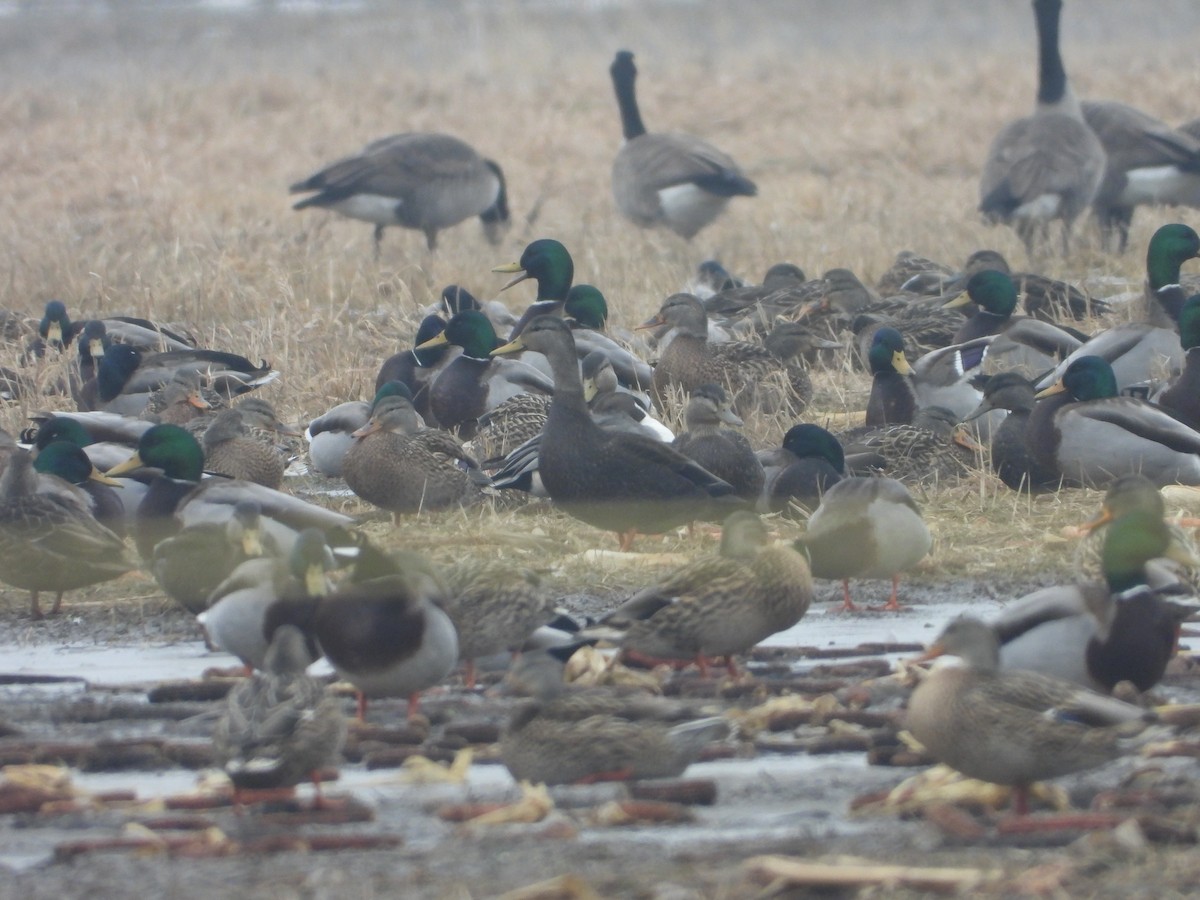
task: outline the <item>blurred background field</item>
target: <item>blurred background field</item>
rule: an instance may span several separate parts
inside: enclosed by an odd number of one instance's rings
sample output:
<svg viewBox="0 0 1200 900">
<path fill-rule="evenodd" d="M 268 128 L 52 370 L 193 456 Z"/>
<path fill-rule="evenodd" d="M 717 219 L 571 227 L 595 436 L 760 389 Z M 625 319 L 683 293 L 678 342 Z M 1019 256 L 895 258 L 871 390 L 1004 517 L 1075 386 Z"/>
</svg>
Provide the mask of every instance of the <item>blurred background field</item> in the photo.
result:
<svg viewBox="0 0 1200 900">
<path fill-rule="evenodd" d="M 760 0 L 756 2 L 621 2 L 137 3 L 0 4 L 0 305 L 32 317 L 57 296 L 77 315 L 135 314 L 188 324 L 204 343 L 271 361 L 284 375 L 266 394 L 287 420 L 304 421 L 336 402 L 369 394 L 380 361 L 411 341 L 419 310 L 451 282 L 491 297 L 503 282 L 490 268 L 517 258 L 526 241 L 546 236 L 563 240 L 575 258 L 576 279 L 602 288 L 619 326 L 641 322 L 709 256 L 755 280 L 773 262 L 794 261 L 810 275 L 849 266 L 870 285 L 904 248 L 957 266 L 975 248 L 993 247 L 1024 268 L 1025 254 L 1010 230 L 986 228 L 976 215 L 978 170 L 999 125 L 1032 108 L 1036 64 L 1032 16 L 1027 0 Z M 515 223 L 501 248 L 490 247 L 473 221 L 446 232 L 433 255 L 419 233 L 388 229 L 379 261 L 373 257 L 370 226 L 320 211 L 292 212 L 286 185 L 377 137 L 406 130 L 444 131 L 461 137 L 506 167 Z M 606 67 L 618 47 L 636 52 L 642 112 L 650 129 L 691 131 L 728 151 L 760 186 L 757 199 L 733 201 L 727 214 L 689 245 L 667 233 L 643 232 L 617 217 L 607 181 L 621 131 Z M 1191 0 L 1074 0 L 1064 10 L 1063 53 L 1079 95 L 1128 101 L 1174 124 L 1200 115 L 1200 6 Z M 1094 511 L 1096 494 L 1020 499 L 984 473 L 955 487 L 922 496 L 939 539 L 931 570 L 943 576 L 1064 565 L 1070 554 L 1038 539 Z M 1200 227 L 1200 210 L 1140 210 L 1125 255 L 1101 254 L 1091 223 L 1084 223 L 1071 258 L 1046 260 L 1045 270 L 1106 296 L 1140 288 L 1148 235 L 1171 219 Z M 577 523 L 476 511 L 435 516 L 438 525 L 406 526 L 412 540 L 436 544 L 543 528 L 569 552 L 612 540 Z M 815 375 L 819 400 L 807 419 L 845 418 L 864 408 L 868 382 L 862 374 L 841 367 Z M 751 420 L 747 431 L 758 446 L 775 442 L 791 421 Z M 64 398 L 37 398 L 0 413 L 0 424 L 19 429 L 30 407 L 64 404 Z M 533 297 L 525 284 L 505 296 L 513 307 Z"/>
</svg>

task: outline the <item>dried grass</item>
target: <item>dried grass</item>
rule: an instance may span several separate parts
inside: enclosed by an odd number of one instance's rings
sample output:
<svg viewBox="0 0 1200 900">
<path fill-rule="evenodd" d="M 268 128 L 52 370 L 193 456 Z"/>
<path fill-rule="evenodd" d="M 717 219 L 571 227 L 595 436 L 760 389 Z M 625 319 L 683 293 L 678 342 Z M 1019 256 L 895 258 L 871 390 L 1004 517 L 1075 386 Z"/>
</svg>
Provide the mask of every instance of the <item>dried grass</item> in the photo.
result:
<svg viewBox="0 0 1200 900">
<path fill-rule="evenodd" d="M 40 5 L 0 20 L 0 68 L 7 88 L 0 100 L 0 240 L 5 306 L 34 317 L 48 298 L 62 297 L 77 314 L 130 313 L 183 322 L 212 345 L 271 360 L 285 375 L 268 395 L 288 418 L 303 420 L 339 401 L 369 393 L 379 361 L 410 341 L 418 309 L 453 281 L 487 297 L 500 285 L 491 266 L 516 258 L 527 239 L 552 234 L 573 250 L 577 279 L 602 287 L 621 327 L 643 320 L 710 255 L 753 277 L 783 259 L 814 273 L 845 265 L 871 283 L 903 248 L 956 264 L 980 246 L 997 247 L 1019 266 L 1025 257 L 1011 232 L 985 228 L 974 214 L 979 166 L 997 126 L 1030 107 L 1035 61 L 1026 2 L 777 2 L 561 6 L 515 1 L 484 4 L 381 4 L 338 15 L 198 14 L 115 3 L 71 16 Z M 516 221 L 503 248 L 488 247 L 472 222 L 445 233 L 437 255 L 426 254 L 420 234 L 389 230 L 378 264 L 371 255 L 370 227 L 322 212 L 292 213 L 285 185 L 370 140 L 403 129 L 457 133 L 505 165 Z M 638 52 L 642 109 L 650 127 L 696 132 L 730 152 L 761 185 L 758 199 L 734 201 L 726 217 L 689 246 L 667 234 L 642 232 L 616 218 L 607 177 L 620 134 L 606 68 L 619 45 Z M 1070 3 L 1064 27 L 1066 61 L 1081 94 L 1130 100 L 1172 122 L 1196 116 L 1198 12 L 1190 1 L 1163 0 L 1150 16 L 1139 3 Z M 923 502 L 938 538 L 928 577 L 958 577 L 1065 567 L 1069 555 L 1048 535 L 1091 514 L 1098 497 L 1086 491 L 1030 500 L 1013 495 L 982 469 L 974 478 L 924 494 Z M 403 527 L 402 541 L 450 557 L 468 540 L 474 551 L 526 558 L 577 582 L 608 583 L 631 577 L 580 566 L 576 554 L 610 539 L 556 515 L 469 511 L 429 517 Z M 1128 254 L 1103 256 L 1086 228 L 1071 259 L 1047 259 L 1045 269 L 1109 294 L 1140 283 L 1145 240 L 1167 218 L 1200 224 L 1195 211 L 1139 213 Z M 865 405 L 867 382 L 860 373 L 814 372 L 818 399 L 809 419 L 844 422 Z M 747 429 L 758 443 L 776 442 L 790 421 L 758 418 Z M 697 540 L 668 535 L 661 549 L 694 549 Z M 17 428 L 29 409 L 22 405 L 0 419 Z M 537 528 L 545 540 L 519 541 Z"/>
</svg>

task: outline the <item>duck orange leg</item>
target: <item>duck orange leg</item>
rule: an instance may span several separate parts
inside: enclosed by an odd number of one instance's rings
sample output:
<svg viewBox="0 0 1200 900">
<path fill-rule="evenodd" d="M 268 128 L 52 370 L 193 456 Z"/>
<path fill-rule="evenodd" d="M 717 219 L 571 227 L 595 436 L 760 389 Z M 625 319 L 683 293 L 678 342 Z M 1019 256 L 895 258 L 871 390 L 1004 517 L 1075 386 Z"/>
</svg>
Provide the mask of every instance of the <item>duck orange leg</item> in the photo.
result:
<svg viewBox="0 0 1200 900">
<path fill-rule="evenodd" d="M 53 616 L 60 614 L 64 593 L 61 591 L 57 591 L 56 597 L 49 614 Z"/>
<path fill-rule="evenodd" d="M 628 552 L 632 550 L 633 542 L 639 533 L 635 528 L 622 532 L 618 532 L 619 548 L 620 552 Z"/>
<path fill-rule="evenodd" d="M 843 593 L 843 611 L 851 612 L 855 612 L 859 611 L 859 607 L 852 602 L 849 586 L 849 579 L 842 579 Z"/>
<path fill-rule="evenodd" d="M 368 697 L 360 690 L 357 694 L 357 721 L 365 723 L 368 705 Z"/>
<path fill-rule="evenodd" d="M 421 696 L 420 692 L 414 692 L 408 697 L 407 712 L 407 718 L 410 720 L 414 719 L 419 713 L 420 700 Z"/>
<path fill-rule="evenodd" d="M 883 607 L 871 607 L 871 611 L 901 611 L 905 608 L 898 603 L 898 591 L 899 575 L 892 575 L 892 587 L 890 596 L 888 601 Z"/>
<path fill-rule="evenodd" d="M 39 592 L 35 590 L 30 592 L 31 604 L 31 617 L 35 620 L 41 620 L 45 618 L 45 616 L 40 606 L 39 599 Z"/>
<path fill-rule="evenodd" d="M 474 659 L 470 659 L 465 662 L 464 681 L 464 685 L 467 690 L 475 690 L 477 675 Z"/>
</svg>

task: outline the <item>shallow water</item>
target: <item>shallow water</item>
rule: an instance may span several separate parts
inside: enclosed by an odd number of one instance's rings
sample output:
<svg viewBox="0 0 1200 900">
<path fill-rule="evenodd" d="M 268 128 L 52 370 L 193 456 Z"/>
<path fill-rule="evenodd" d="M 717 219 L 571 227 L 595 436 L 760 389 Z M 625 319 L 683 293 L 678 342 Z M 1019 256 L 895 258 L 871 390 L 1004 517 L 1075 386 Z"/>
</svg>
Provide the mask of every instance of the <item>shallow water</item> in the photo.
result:
<svg viewBox="0 0 1200 900">
<path fill-rule="evenodd" d="M 84 679 L 90 683 L 116 686 L 200 677 L 208 668 L 237 666 L 237 660 L 229 654 L 207 650 L 201 640 L 158 644 L 101 645 L 76 643 L 50 644 L 0 645 L 0 674 Z M 865 642 L 927 643 L 947 621 L 965 611 L 987 618 L 1003 606 L 995 601 L 982 599 L 973 601 L 915 605 L 899 613 L 844 614 L 834 607 L 815 605 L 799 624 L 764 641 L 764 646 L 789 647 L 853 648 Z M 330 671 L 318 662 L 314 674 Z"/>
</svg>

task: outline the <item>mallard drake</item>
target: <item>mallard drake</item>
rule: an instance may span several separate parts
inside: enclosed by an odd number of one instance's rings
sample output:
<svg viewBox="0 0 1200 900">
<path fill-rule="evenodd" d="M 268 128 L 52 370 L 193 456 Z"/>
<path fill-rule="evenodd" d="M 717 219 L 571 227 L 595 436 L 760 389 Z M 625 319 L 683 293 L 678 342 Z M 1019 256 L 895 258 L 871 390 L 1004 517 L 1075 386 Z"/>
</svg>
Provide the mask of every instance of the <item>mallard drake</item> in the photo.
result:
<svg viewBox="0 0 1200 900">
<path fill-rule="evenodd" d="M 538 287 L 535 301 L 522 313 L 509 335 L 510 340 L 520 333 L 532 318 L 542 314 L 561 315 L 574 277 L 573 260 L 569 252 L 561 242 L 553 239 L 537 239 L 526 246 L 517 262 L 499 265 L 493 268 L 492 272 L 515 275 L 500 288 L 504 291 L 528 279 L 533 279 Z"/>
<path fill-rule="evenodd" d="M 40 591 L 54 591 L 57 595 L 49 615 L 60 612 L 63 592 L 117 578 L 131 569 L 122 540 L 93 517 L 82 500 L 71 501 L 56 491 L 53 495 L 39 492 L 38 477 L 29 454 L 24 451 L 14 451 L 0 479 L 0 581 L 31 592 L 31 616 L 36 620 L 44 617 L 38 601 Z"/>
<path fill-rule="evenodd" d="M 780 449 L 760 452 L 759 457 L 763 464 L 766 476 L 760 507 L 769 512 L 782 512 L 790 517 L 799 507 L 814 509 L 826 491 L 846 475 L 843 446 L 829 431 L 815 424 L 801 423 L 791 427 L 785 434 Z"/>
<path fill-rule="evenodd" d="M 1043 400 L 1035 406 L 1026 428 L 1026 441 L 1035 462 L 1045 470 L 1057 470 L 1065 486 L 1105 486 L 1122 474 L 1141 473 L 1159 485 L 1177 483 L 1200 485 L 1200 434 L 1153 404 L 1136 398 L 1117 396 L 1117 382 L 1111 366 L 1099 356 L 1082 356 L 1070 364 L 1059 381 L 1035 395 Z"/>
<path fill-rule="evenodd" d="M 1200 430 L 1200 295 L 1192 295 L 1185 303 L 1180 314 L 1179 327 L 1181 345 L 1185 353 L 1183 367 L 1177 378 L 1154 398 L 1157 404 L 1194 430 Z"/>
<path fill-rule="evenodd" d="M 1059 23 L 1062 0 L 1033 0 L 1039 47 L 1039 72 L 1037 102 L 1032 115 L 1007 124 L 994 139 L 988 153 L 980 183 L 980 210 L 988 222 L 1011 224 L 1032 257 L 1036 243 L 1044 241 L 1051 221 L 1063 222 L 1063 253 L 1068 251 L 1070 231 L 1076 217 L 1090 206 L 1097 194 L 1104 173 L 1105 152 L 1098 138 L 1085 121 L 1079 104 L 1070 87 L 1059 51 Z"/>
<path fill-rule="evenodd" d="M 408 718 L 417 715 L 420 692 L 443 681 L 453 670 L 460 655 L 455 627 L 443 608 L 449 594 L 439 575 L 422 559 L 413 554 L 387 555 L 361 538 L 351 577 L 325 598 L 276 604 L 268 614 L 267 629 L 290 621 L 315 638 L 326 657 L 341 678 L 353 684 L 359 692 L 359 719 L 365 719 L 368 698 L 400 696 L 408 697 Z"/>
<path fill-rule="evenodd" d="M 917 399 L 911 378 L 913 370 L 906 357 L 903 337 L 895 328 L 883 327 L 875 332 L 868 354 L 868 364 L 873 379 L 866 412 L 866 426 L 873 427 L 911 422 L 917 407 Z"/>
<path fill-rule="evenodd" d="M 548 395 L 553 392 L 553 382 L 542 372 L 523 360 L 492 359 L 491 352 L 500 344 L 490 322 L 481 312 L 467 310 L 452 317 L 441 334 L 418 346 L 419 350 L 450 343 L 462 348 L 462 353 L 444 367 L 430 386 L 430 410 L 441 428 L 456 431 L 464 437 L 473 436 L 479 418 L 513 396 L 530 392 Z"/>
<path fill-rule="evenodd" d="M 1105 149 L 1106 163 L 1104 178 L 1093 204 L 1093 210 L 1106 245 L 1110 245 L 1115 235 L 1118 253 L 1125 251 L 1134 210 L 1137 205 L 1195 205 L 1195 198 L 1200 195 L 1200 140 L 1124 103 L 1112 101 L 1082 101 L 1081 106 L 1084 118 Z"/>
<path fill-rule="evenodd" d="M 104 347 L 96 345 L 107 341 L 127 344 L 145 351 L 186 350 L 196 346 L 196 339 L 181 329 L 135 317 L 115 316 L 98 319 L 71 320 L 67 307 L 61 300 L 50 300 L 45 305 L 43 314 L 38 326 L 38 338 L 25 349 L 28 355 L 42 357 L 47 347 L 60 351 L 68 347 L 87 330 L 89 337 L 80 343 L 90 344 L 89 349 L 100 355 Z"/>
<path fill-rule="evenodd" d="M 1159 682 L 1175 649 L 1180 621 L 1200 608 L 1197 598 L 1169 598 L 1150 586 L 1146 566 L 1154 558 L 1167 557 L 1195 568 L 1200 562 L 1185 546 L 1174 541 L 1164 519 L 1165 506 L 1161 495 L 1152 481 L 1139 475 L 1125 475 L 1115 481 L 1107 493 L 1101 515 L 1091 526 L 1107 523 L 1100 557 L 1104 582 L 1054 586 L 1027 595 L 1005 609 L 992 623 L 1000 643 L 1000 668 L 1035 671 L 1108 693 L 1119 681 L 1129 681 L 1142 692 Z M 1171 585 L 1169 594 L 1183 585 Z"/>
<path fill-rule="evenodd" d="M 372 401 L 350 401 L 338 405 L 311 421 L 305 431 L 305 436 L 309 444 L 309 457 L 315 469 L 327 477 L 341 477 L 344 454 L 356 441 L 351 435 L 368 423 L 373 408 L 384 398 L 390 396 L 401 396 L 413 403 L 413 396 L 408 386 L 401 381 L 389 381 L 379 386 Z M 418 414 L 417 428 L 425 424 Z"/>
<path fill-rule="evenodd" d="M 942 481 L 959 477 L 970 472 L 979 446 L 960 429 L 958 416 L 943 407 L 933 406 L 916 410 L 910 424 L 889 425 L 856 432 L 851 436 L 842 436 L 843 449 L 852 469 L 859 472 L 865 469 L 883 470 L 890 476 L 907 484 Z"/>
<path fill-rule="evenodd" d="M 42 474 L 55 476 L 81 489 L 89 501 L 88 510 L 98 522 L 108 528 L 121 538 L 125 537 L 127 530 L 126 509 L 116 488 L 123 488 L 123 483 L 102 474 L 79 445 L 70 441 L 60 440 L 51 442 L 39 450 L 34 461 L 34 469 Z"/>
<path fill-rule="evenodd" d="M 722 212 L 732 196 L 756 196 L 757 186 L 745 177 L 731 157 L 694 136 L 673 132 L 647 133 L 638 108 L 635 90 L 637 72 L 632 52 L 622 50 L 617 52 L 610 71 L 622 121 L 624 142 L 613 163 L 612 186 L 616 206 L 621 214 L 641 227 L 664 227 L 689 240 Z"/>
<path fill-rule="evenodd" d="M 982 393 L 977 386 L 976 379 L 987 359 L 991 343 L 995 340 L 995 336 L 987 336 L 931 351 L 917 358 L 912 364 L 912 382 L 919 408 L 942 407 L 961 419 L 974 411 L 982 398 Z"/>
<path fill-rule="evenodd" d="M 903 336 L 905 347 L 921 355 L 943 347 L 949 346 L 964 320 L 962 313 L 955 309 L 948 310 L 941 307 L 930 308 L 924 304 L 912 304 L 895 310 L 863 312 L 849 321 L 849 329 L 854 336 L 856 358 L 865 368 L 869 368 L 869 352 L 877 332 L 883 328 L 893 328 Z"/>
<path fill-rule="evenodd" d="M 540 316 L 533 320 L 516 340 L 495 350 L 496 355 L 530 349 L 545 354 L 553 370 L 555 389 L 547 423 L 541 439 L 538 461 L 541 480 L 553 501 L 566 512 L 594 526 L 620 533 L 622 549 L 628 549 L 636 532 L 658 532 L 713 513 L 715 501 L 732 494 L 732 487 L 668 446 L 648 437 L 603 429 L 589 416 L 570 329 L 560 317 Z"/>
<path fill-rule="evenodd" d="M 138 416 L 146 409 L 151 393 L 161 388 L 182 372 L 197 372 L 202 384 L 227 399 L 255 389 L 276 379 L 279 373 L 264 361 L 257 365 L 238 355 L 221 351 L 198 349 L 143 354 L 130 345 L 112 343 L 106 347 L 102 358 L 97 362 L 96 375 L 80 389 L 78 404 L 81 411 L 101 409 L 129 416 Z"/>
<path fill-rule="evenodd" d="M 76 369 L 71 375 L 72 397 L 79 403 L 83 385 L 96 375 L 98 363 L 111 343 L 118 343 L 129 345 L 143 355 L 166 351 L 189 352 L 195 348 L 195 340 L 190 337 L 173 336 L 154 323 L 138 319 L 92 319 L 72 325 L 77 350 Z"/>
<path fill-rule="evenodd" d="M 260 557 L 279 557 L 283 554 L 273 536 L 265 530 L 259 503 L 247 498 L 235 504 L 231 516 L 224 522 L 198 522 L 183 528 L 173 536 L 160 541 L 154 546 L 149 568 L 164 592 L 190 613 L 197 615 L 207 609 L 213 590 L 243 562 Z"/>
<path fill-rule="evenodd" d="M 346 216 L 374 224 L 374 247 L 378 256 L 383 230 L 390 225 L 423 231 L 429 251 L 436 249 L 438 231 L 478 215 L 489 243 L 497 244 L 511 223 L 505 177 L 499 164 L 478 154 L 471 146 L 456 137 L 438 133 L 409 132 L 393 135 L 373 141 L 360 152 L 337 161 L 289 187 L 290 194 L 316 192 L 294 204 L 296 211 L 311 207 L 326 208 Z"/>
<path fill-rule="evenodd" d="M 990 248 L 971 252 L 960 271 L 939 284 L 935 293 L 941 296 L 949 296 L 963 289 L 970 278 L 981 271 L 994 270 L 1008 274 L 1018 286 L 1019 294 L 1024 297 L 1023 306 L 1025 313 L 1031 317 L 1054 323 L 1064 318 L 1084 320 L 1111 312 L 1111 306 L 1102 299 L 1091 297 L 1072 284 L 1037 273 L 1014 271 L 1001 253 Z"/>
<path fill-rule="evenodd" d="M 621 695 L 605 689 L 572 687 L 563 681 L 563 664 L 545 651 L 524 654 L 506 678 L 510 690 L 534 695 L 515 709 L 500 737 L 500 755 L 514 779 L 547 784 L 586 783 L 600 781 L 674 777 L 680 775 L 709 743 L 724 738 L 729 732 L 729 722 L 721 716 L 696 719 L 690 708 L 654 697 Z"/>
<path fill-rule="evenodd" d="M 197 617 L 212 645 L 237 657 L 249 668 L 263 669 L 273 630 L 267 627 L 268 610 L 277 602 L 304 603 L 325 596 L 331 589 L 327 574 L 337 563 L 320 530 L 306 529 L 299 534 L 287 557 L 261 557 L 244 560 L 214 588 L 207 600 L 207 607 Z M 320 655 L 310 646 L 308 663 L 313 662 Z"/>
<path fill-rule="evenodd" d="M 875 332 L 867 357 L 872 377 L 872 386 L 867 405 L 866 426 L 873 427 L 894 424 L 909 424 L 918 408 L 940 406 L 961 418 L 975 410 L 982 395 L 971 379 L 987 357 L 994 336 L 986 336 L 925 353 L 910 365 L 905 354 L 905 341 L 899 330 L 884 326 Z"/>
<path fill-rule="evenodd" d="M 885 610 L 899 610 L 898 587 L 900 573 L 916 564 L 927 555 L 932 545 L 932 538 L 916 503 L 905 486 L 893 478 L 857 476 L 843 479 L 826 490 L 819 505 L 808 521 L 807 531 L 796 540 L 796 547 L 808 555 L 813 576 L 817 578 L 840 579 L 843 584 L 844 609 L 857 610 L 850 597 L 849 582 L 851 578 L 891 578 L 892 590 Z"/>
<path fill-rule="evenodd" d="M 22 441 L 41 448 L 55 440 L 68 440 L 86 448 L 89 455 L 99 468 L 106 468 L 106 460 L 109 466 L 126 459 L 141 437 L 154 423 L 102 411 L 85 412 L 53 411 L 44 410 L 31 414 L 30 418 L 35 424 L 22 433 Z"/>
<path fill-rule="evenodd" d="M 458 634 L 459 658 L 466 663 L 465 683 L 468 689 L 474 689 L 476 680 L 475 660 L 495 653 L 518 650 L 533 631 L 554 619 L 554 598 L 540 588 L 540 579 L 532 572 L 503 562 L 464 557 L 442 571 L 448 599 L 444 607 Z"/>
<path fill-rule="evenodd" d="M 148 430 L 151 425 L 114 414 L 98 413 L 36 413 L 33 418 L 39 423 L 21 433 L 23 443 L 31 444 L 35 457 L 52 443 L 65 442 L 79 446 L 94 466 L 103 472 L 126 460 L 137 446 L 137 428 L 128 426 L 138 426 Z M 147 492 L 151 474 L 141 472 L 136 479 L 127 478 L 122 481 L 122 489 L 115 492 L 123 510 L 124 527 L 117 532 L 124 537 L 135 522 L 137 508 Z M 105 417 L 106 423 L 90 421 L 95 417 Z"/>
<path fill-rule="evenodd" d="M 990 363 L 1004 368 L 1025 371 L 1031 376 L 1043 373 L 1082 345 L 1081 336 L 1039 319 L 1015 315 L 1018 298 L 1016 282 L 1007 274 L 996 270 L 983 270 L 971 276 L 962 295 L 946 303 L 948 307 L 962 306 L 968 303 L 974 303 L 978 310 L 964 322 L 953 337 L 953 343 L 960 343 L 991 335 L 997 336 L 987 349 Z"/>
<path fill-rule="evenodd" d="M 215 756 L 235 787 L 235 804 L 244 791 L 294 786 L 310 776 L 319 792 L 318 770 L 334 761 L 345 739 L 346 725 L 338 699 L 328 692 L 324 683 L 305 674 L 310 660 L 304 634 L 294 626 L 284 624 L 275 631 L 264 660 L 263 670 L 235 687 L 226 697 L 224 709 L 212 735 Z"/>
<path fill-rule="evenodd" d="M 440 372 L 456 355 L 449 352 L 451 348 L 450 343 L 436 344 L 419 350 L 415 348 L 428 343 L 445 329 L 446 321 L 437 315 L 428 315 L 421 320 L 413 344 L 413 349 L 400 351 L 387 359 L 381 364 L 375 383 L 376 393 L 388 382 L 397 381 L 407 386 L 412 396 L 414 407 L 430 427 L 436 427 L 437 423 L 429 408 L 429 388 Z"/>
<path fill-rule="evenodd" d="M 194 522 L 207 521 L 227 522 L 239 501 L 252 500 L 258 503 L 262 512 L 264 527 L 271 532 L 285 553 L 292 547 L 300 530 L 311 527 L 322 529 L 331 539 L 340 540 L 341 531 L 355 522 L 352 518 L 281 492 L 246 481 L 222 478 L 202 479 L 204 463 L 203 452 L 195 438 L 180 426 L 162 424 L 150 427 L 139 439 L 137 451 L 125 461 L 105 472 L 110 476 L 133 474 L 144 468 L 158 469 L 160 473 L 152 477 L 148 491 L 139 505 L 134 533 L 136 546 L 144 559 L 151 559 L 156 544 Z"/>
<path fill-rule="evenodd" d="M 579 284 L 571 286 L 563 305 L 563 312 L 573 330 L 577 353 L 582 361 L 594 353 L 603 353 L 620 384 L 634 390 L 649 390 L 653 377 L 653 368 L 603 331 L 607 327 L 608 311 L 607 302 L 598 288 L 588 284 Z"/>
<path fill-rule="evenodd" d="M 739 432 L 722 427 L 722 423 L 738 427 L 745 423 L 733 412 L 728 395 L 718 384 L 700 385 L 692 391 L 685 412 L 686 431 L 675 437 L 672 446 L 732 486 L 736 495 L 751 503 L 755 502 L 762 491 L 765 477 L 762 466 L 748 440 Z"/>
<path fill-rule="evenodd" d="M 1150 382 L 1179 372 L 1183 365 L 1183 351 L 1177 330 L 1179 316 L 1186 295 L 1180 287 L 1182 264 L 1187 260 L 1200 257 L 1200 236 L 1189 226 L 1175 223 L 1161 226 L 1152 237 L 1147 249 L 1147 282 L 1145 296 L 1146 307 L 1143 321 L 1121 324 L 1105 330 L 1086 342 L 1058 365 L 1055 370 L 1037 382 L 1038 389 L 1044 388 L 1061 378 L 1069 365 L 1081 356 L 1100 356 L 1113 367 L 1119 389 Z"/>
<path fill-rule="evenodd" d="M 623 653 L 630 658 L 695 661 L 706 675 L 708 659 L 722 656 L 733 673 L 733 656 L 745 652 L 769 636 L 792 627 L 802 618 L 812 601 L 812 580 L 805 557 L 790 545 L 771 543 L 766 529 L 756 514 L 744 510 L 729 515 L 724 524 L 719 555 L 687 564 L 658 583 L 639 592 L 603 619 L 600 626 L 623 631 L 620 640 Z"/>
<path fill-rule="evenodd" d="M 741 415 L 760 407 L 770 411 L 790 405 L 796 413 L 806 406 L 812 395 L 812 385 L 802 361 L 794 357 L 785 363 L 761 345 L 738 341 L 731 341 L 713 344 L 708 342 L 707 317 L 701 302 L 689 294 L 674 294 L 664 300 L 659 312 L 640 327 L 647 328 L 666 326 L 673 335 L 665 347 L 654 370 L 653 387 L 656 403 L 664 406 L 674 385 L 688 393 L 703 384 L 716 383 L 724 387 L 732 397 L 735 410 Z"/>
<path fill-rule="evenodd" d="M 971 421 L 999 409 L 1007 412 L 1002 422 L 990 431 L 990 462 L 992 469 L 1005 485 L 1014 490 L 1036 493 L 1057 490 L 1061 481 L 1061 474 L 1056 466 L 1039 462 L 1029 445 L 1026 436 L 1030 419 L 1036 404 L 1036 393 L 1032 382 L 1019 372 L 1008 372 L 987 376 L 980 405 L 964 421 Z"/>
<path fill-rule="evenodd" d="M 346 451 L 343 461 L 343 476 L 350 489 L 365 501 L 391 512 L 397 524 L 401 515 L 474 503 L 481 499 L 480 487 L 487 479 L 453 436 L 438 430 L 419 430 L 417 415 L 410 402 L 401 395 L 384 397 L 373 410 L 369 423 L 353 433 L 356 443 Z"/>
<path fill-rule="evenodd" d="M 1121 754 L 1121 739 L 1153 716 L 1141 708 L 1035 672 L 999 671 L 999 649 L 994 630 L 978 620 L 962 617 L 950 623 L 921 659 L 949 656 L 959 657 L 964 665 L 938 667 L 924 677 L 909 700 L 905 726 L 933 757 L 969 777 L 1014 787 L 1014 811 L 1022 816 L 1028 812 L 1028 789 L 1034 782 L 1100 766 Z"/>
</svg>

